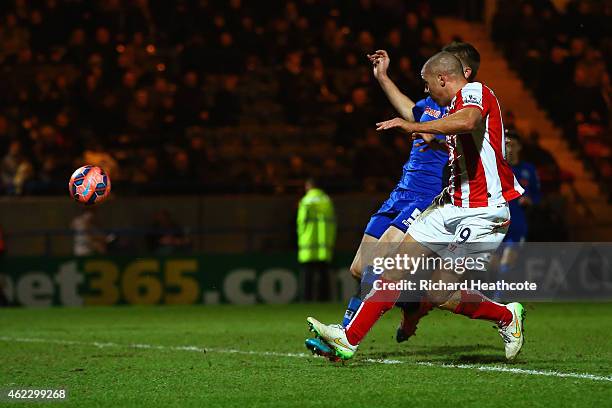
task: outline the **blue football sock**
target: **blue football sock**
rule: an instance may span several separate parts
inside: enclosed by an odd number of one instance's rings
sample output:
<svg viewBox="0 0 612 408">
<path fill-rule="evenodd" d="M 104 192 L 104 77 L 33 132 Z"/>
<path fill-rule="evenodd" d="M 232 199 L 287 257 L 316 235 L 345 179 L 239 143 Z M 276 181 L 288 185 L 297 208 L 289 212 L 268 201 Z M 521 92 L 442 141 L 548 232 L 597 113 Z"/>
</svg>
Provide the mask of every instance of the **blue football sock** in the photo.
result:
<svg viewBox="0 0 612 408">
<path fill-rule="evenodd" d="M 365 268 L 364 269 L 361 280 L 362 290 L 366 285 L 371 286 L 374 282 L 378 277 L 379 279 L 379 275 L 375 274 L 373 270 L 375 269 L 371 266 L 369 266 Z"/>
<path fill-rule="evenodd" d="M 508 274 L 508 273 L 511 269 L 511 265 L 509 264 L 501 264 L 499 268 L 499 277 L 502 277 Z M 496 302 L 502 300 L 503 296 L 503 292 L 498 290 L 494 292 L 493 298 Z"/>
<path fill-rule="evenodd" d="M 350 322 L 361 305 L 362 301 L 359 297 L 353 296 L 349 301 L 342 323 L 342 327 L 347 327 Z M 363 289 L 365 285 L 369 286 L 373 284 L 374 281 L 377 277 L 377 275 L 373 273 L 373 268 L 369 266 L 364 269 L 361 282 L 360 293 L 363 293 Z"/>
<path fill-rule="evenodd" d="M 342 322 L 342 326 L 346 328 L 354 316 L 360 305 L 361 305 L 362 301 L 360 298 L 356 297 L 351 297 L 348 304 L 347 309 L 345 312 L 344 317 Z"/>
</svg>

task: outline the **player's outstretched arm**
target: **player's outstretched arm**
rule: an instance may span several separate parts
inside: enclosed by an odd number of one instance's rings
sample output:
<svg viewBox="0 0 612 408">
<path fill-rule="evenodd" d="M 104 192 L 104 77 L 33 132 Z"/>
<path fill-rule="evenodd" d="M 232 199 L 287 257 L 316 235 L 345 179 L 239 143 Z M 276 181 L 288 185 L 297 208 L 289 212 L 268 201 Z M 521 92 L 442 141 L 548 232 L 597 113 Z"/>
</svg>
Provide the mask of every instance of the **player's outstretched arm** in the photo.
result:
<svg viewBox="0 0 612 408">
<path fill-rule="evenodd" d="M 481 126 L 482 122 L 481 111 L 476 108 L 466 107 L 456 112 L 441 119 L 420 123 L 410 122 L 400 118 L 396 118 L 386 121 L 377 123 L 376 126 L 379 131 L 398 128 L 410 134 L 417 132 L 422 133 L 450 135 L 464 133 L 469 133 Z"/>
<path fill-rule="evenodd" d="M 374 75 L 388 99 L 399 114 L 406 120 L 413 122 L 415 121 L 413 112 L 412 110 L 416 103 L 409 98 L 409 97 L 402 93 L 392 80 L 388 77 L 387 72 L 390 62 L 390 58 L 385 50 L 378 50 L 373 54 L 367 56 L 368 58 L 373 65 L 373 71 Z"/>
</svg>

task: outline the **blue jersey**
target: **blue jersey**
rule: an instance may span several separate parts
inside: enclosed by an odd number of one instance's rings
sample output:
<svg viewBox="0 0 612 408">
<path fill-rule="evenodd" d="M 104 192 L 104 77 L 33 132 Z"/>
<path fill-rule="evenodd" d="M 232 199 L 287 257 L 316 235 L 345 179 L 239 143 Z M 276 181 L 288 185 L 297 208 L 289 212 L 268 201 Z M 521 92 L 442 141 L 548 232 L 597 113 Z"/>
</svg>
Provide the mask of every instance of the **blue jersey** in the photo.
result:
<svg viewBox="0 0 612 408">
<path fill-rule="evenodd" d="M 409 159 L 403 167 L 403 174 L 396 188 L 407 190 L 422 195 L 433 197 L 439 193 L 443 187 L 442 177 L 443 169 L 448 160 L 448 153 L 443 151 L 428 149 L 422 152 L 420 151 L 423 147 L 415 147 L 416 144 L 424 141 L 418 138 L 413 144 Z M 423 122 L 440 119 L 447 113 L 448 109 L 445 107 L 441 107 L 429 97 L 417 102 L 413 109 L 415 121 Z M 444 139 L 442 134 L 437 136 Z"/>
<path fill-rule="evenodd" d="M 525 191 L 522 196 L 529 197 L 534 204 L 538 204 L 541 198 L 540 185 L 535 166 L 527 162 L 520 162 L 511 168 L 517 180 Z M 511 223 L 505 241 L 508 242 L 519 242 L 525 239 L 527 234 L 527 221 L 524 209 L 520 204 L 520 199 L 509 201 L 509 207 L 511 218 Z"/>
<path fill-rule="evenodd" d="M 443 169 L 448 160 L 448 152 L 429 149 L 421 152 L 422 147 L 413 146 L 423 139 L 417 139 L 413 145 L 409 159 L 403 167 L 403 174 L 395 189 L 391 193 L 389 197 L 371 218 L 365 230 L 365 234 L 379 239 L 390 226 L 394 226 L 403 232 L 406 232 L 411 222 L 430 205 L 434 197 L 439 194 L 442 188 Z M 429 97 L 416 103 L 413 112 L 415 120 L 422 122 L 438 119 L 447 113 L 447 109 L 440 107 Z M 441 134 L 437 137 L 444 138 Z"/>
</svg>

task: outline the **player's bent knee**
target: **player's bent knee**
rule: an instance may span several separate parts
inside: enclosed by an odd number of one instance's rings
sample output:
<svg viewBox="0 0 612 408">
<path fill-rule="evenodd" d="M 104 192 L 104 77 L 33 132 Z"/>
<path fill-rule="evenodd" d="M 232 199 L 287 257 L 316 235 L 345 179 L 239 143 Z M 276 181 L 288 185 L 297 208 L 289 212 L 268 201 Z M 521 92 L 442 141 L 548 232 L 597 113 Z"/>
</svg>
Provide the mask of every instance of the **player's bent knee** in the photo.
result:
<svg viewBox="0 0 612 408">
<path fill-rule="evenodd" d="M 378 241 L 378 239 L 374 237 L 367 234 L 364 234 L 360 245 L 354 258 L 349 270 L 351 274 L 355 279 L 360 280 L 363 274 L 363 269 L 369 264 L 367 259 L 371 258 L 372 253 Z"/>
<path fill-rule="evenodd" d="M 379 243 L 401 243 L 404 238 L 405 232 L 393 225 L 391 225 L 380 238 Z"/>
<path fill-rule="evenodd" d="M 362 269 L 359 262 L 355 262 L 355 261 L 351 264 L 350 271 L 350 272 L 354 279 L 361 280 L 362 274 Z"/>
<path fill-rule="evenodd" d="M 396 269 L 391 269 L 385 271 L 382 276 L 385 280 L 391 281 L 395 281 L 396 282 L 401 280 L 405 278 L 406 277 L 406 273 L 404 271 Z"/>
</svg>

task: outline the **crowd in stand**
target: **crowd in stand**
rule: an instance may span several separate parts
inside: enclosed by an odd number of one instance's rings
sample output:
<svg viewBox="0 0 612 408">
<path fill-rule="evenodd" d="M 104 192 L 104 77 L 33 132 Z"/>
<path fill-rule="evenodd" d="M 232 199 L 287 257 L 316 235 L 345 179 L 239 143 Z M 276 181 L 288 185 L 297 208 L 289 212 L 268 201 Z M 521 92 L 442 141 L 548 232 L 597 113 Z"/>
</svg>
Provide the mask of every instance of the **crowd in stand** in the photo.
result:
<svg viewBox="0 0 612 408">
<path fill-rule="evenodd" d="M 610 83 L 612 54 L 612 3 L 604 1 L 572 0 L 567 3 L 565 10 L 559 11 L 547 0 L 500 1 L 492 26 L 494 39 L 502 46 L 507 58 L 557 125 L 561 126 L 574 147 L 584 155 L 585 161 L 602 179 L 612 197 L 612 137 L 610 115 L 612 108 L 612 88 Z"/>
<path fill-rule="evenodd" d="M 0 82 L 0 127 L 1 189 L 4 194 L 34 194 L 63 193 L 71 170 L 85 163 L 101 164 L 110 172 L 115 188 L 129 192 L 262 191 L 283 192 L 298 188 L 307 174 L 333 181 L 332 189 L 387 189 L 392 186 L 410 149 L 404 138 L 373 133 L 374 123 L 393 114 L 373 79 L 365 54 L 384 46 L 393 58 L 391 70 L 400 87 L 415 97 L 423 96 L 418 69 L 441 46 L 427 2 L 376 1 L 266 1 L 266 8 L 251 0 L 203 0 L 199 1 L 121 0 L 17 0 L 0 3 L 2 19 L 0 26 L 0 66 L 4 80 Z"/>
<path fill-rule="evenodd" d="M 331 191 L 387 191 L 393 186 L 410 151 L 410 143 L 403 135 L 374 133 L 374 123 L 394 114 L 374 79 L 364 54 L 378 48 L 387 48 L 392 60 L 390 74 L 401 89 L 414 98 L 423 97 L 419 71 L 423 62 L 441 48 L 428 1 L 371 0 L 347 1 L 325 0 L 266 1 L 265 7 L 255 0 L 15 0 L 0 3 L 0 67 L 4 81 L 0 81 L 0 194 L 63 194 L 71 171 L 85 163 L 102 165 L 111 175 L 114 189 L 123 193 L 240 192 L 296 192 L 308 175 L 320 178 Z M 553 9 L 526 3 L 520 9 L 508 2 L 500 8 L 496 36 L 532 83 L 550 90 L 554 82 L 544 74 L 560 57 L 563 68 L 555 72 L 562 84 L 566 75 L 577 78 L 572 91 L 586 105 L 568 126 L 594 128 L 607 126 L 606 94 L 592 104 L 592 90 L 609 77 L 601 54 L 610 49 L 594 43 L 606 26 L 587 19 L 581 7 L 568 6 L 584 19 L 559 15 Z M 510 20 L 507 13 L 519 13 L 525 30 L 510 38 L 502 23 Z M 540 91 L 550 97 L 542 101 L 553 105 L 565 99 Z M 552 111 L 567 119 L 567 105 Z M 542 16 L 548 18 L 549 26 L 533 23 Z M 592 8 L 586 15 L 595 20 L 599 11 Z M 581 20 L 590 28 L 588 34 L 580 31 Z"/>
</svg>

